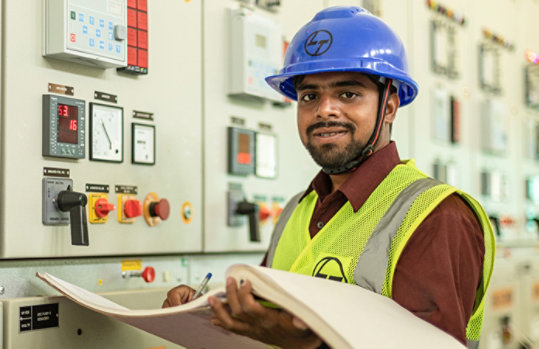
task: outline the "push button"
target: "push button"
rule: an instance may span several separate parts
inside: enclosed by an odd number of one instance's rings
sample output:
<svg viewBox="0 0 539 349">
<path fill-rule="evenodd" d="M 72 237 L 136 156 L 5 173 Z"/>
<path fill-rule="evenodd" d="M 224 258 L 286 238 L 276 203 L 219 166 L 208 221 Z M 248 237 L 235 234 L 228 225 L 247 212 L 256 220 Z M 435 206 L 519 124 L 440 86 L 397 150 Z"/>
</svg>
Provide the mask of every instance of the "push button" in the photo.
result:
<svg viewBox="0 0 539 349">
<path fill-rule="evenodd" d="M 136 221 L 136 217 L 140 216 L 142 213 L 142 205 L 141 203 L 134 194 L 119 194 L 118 197 L 118 221 L 121 223 L 133 223 Z"/>
<path fill-rule="evenodd" d="M 170 207 L 169 203 L 167 199 L 160 199 L 158 202 L 154 202 L 150 204 L 149 211 L 151 216 L 154 217 L 158 217 L 162 220 L 164 220 L 168 219 L 170 211 Z"/>
<path fill-rule="evenodd" d="M 155 193 L 152 192 L 147 195 L 144 200 L 143 207 L 144 217 L 149 226 L 154 226 L 163 221 L 168 219 L 170 212 L 170 205 L 168 200 L 164 198 L 162 199 Z"/>
<path fill-rule="evenodd" d="M 140 202 L 141 201 L 131 199 L 127 200 L 124 204 L 124 211 L 125 215 L 129 218 L 133 218 L 142 215 L 142 206 Z"/>
</svg>

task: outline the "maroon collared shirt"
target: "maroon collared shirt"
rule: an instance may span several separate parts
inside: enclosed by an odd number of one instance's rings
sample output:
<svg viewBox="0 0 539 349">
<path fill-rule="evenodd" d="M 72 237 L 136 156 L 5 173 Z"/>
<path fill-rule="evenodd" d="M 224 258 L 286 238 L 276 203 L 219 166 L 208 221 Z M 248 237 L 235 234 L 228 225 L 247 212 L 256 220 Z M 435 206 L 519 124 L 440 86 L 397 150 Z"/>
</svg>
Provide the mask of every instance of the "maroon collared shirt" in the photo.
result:
<svg viewBox="0 0 539 349">
<path fill-rule="evenodd" d="M 478 219 L 465 201 L 458 194 L 452 194 L 440 203 L 418 227 L 403 250 L 395 271 L 393 283 L 393 299 L 416 315 L 452 335 L 466 345 L 465 329 L 472 312 L 477 288 L 481 280 L 483 259 L 485 250 L 483 233 Z M 391 143 L 379 150 L 357 168 L 338 190 L 331 194 L 332 187 L 331 178 L 322 171 L 315 177 L 306 193 L 314 189 L 319 196 L 308 230 L 313 238 L 346 202 L 350 202 L 355 212 L 362 206 L 373 191 L 400 161 L 395 142 Z"/>
</svg>

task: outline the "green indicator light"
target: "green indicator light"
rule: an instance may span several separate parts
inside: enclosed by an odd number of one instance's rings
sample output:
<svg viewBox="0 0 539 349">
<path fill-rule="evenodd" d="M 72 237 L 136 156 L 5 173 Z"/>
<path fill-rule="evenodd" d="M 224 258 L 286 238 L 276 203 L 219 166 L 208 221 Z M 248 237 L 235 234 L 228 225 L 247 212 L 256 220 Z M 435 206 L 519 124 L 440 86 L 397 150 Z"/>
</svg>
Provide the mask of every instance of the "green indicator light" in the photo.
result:
<svg viewBox="0 0 539 349">
<path fill-rule="evenodd" d="M 77 19 L 76 18 L 76 13 L 75 11 L 71 11 L 70 14 L 70 18 L 73 20 Z"/>
</svg>

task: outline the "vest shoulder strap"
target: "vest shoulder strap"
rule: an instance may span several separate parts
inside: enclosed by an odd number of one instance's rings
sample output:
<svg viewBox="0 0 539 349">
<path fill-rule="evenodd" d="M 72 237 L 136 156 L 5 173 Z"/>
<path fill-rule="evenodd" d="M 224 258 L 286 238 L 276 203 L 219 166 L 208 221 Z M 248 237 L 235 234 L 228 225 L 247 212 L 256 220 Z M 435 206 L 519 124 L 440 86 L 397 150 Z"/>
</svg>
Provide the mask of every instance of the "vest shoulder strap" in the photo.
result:
<svg viewBox="0 0 539 349">
<path fill-rule="evenodd" d="M 272 267 L 274 255 L 279 241 L 281 237 L 285 227 L 290 217 L 297 206 L 302 195 L 306 192 L 302 191 L 293 196 L 288 202 L 281 213 L 279 219 L 275 225 L 267 252 L 266 263 L 266 267 Z"/>
<path fill-rule="evenodd" d="M 419 195 L 429 189 L 442 183 L 431 178 L 424 178 L 415 181 L 400 193 L 381 219 L 376 226 L 369 238 L 365 246 L 354 271 L 354 280 L 356 284 L 379 294 L 382 294 L 387 268 L 389 264 L 391 242 L 399 230 L 399 228 L 414 202 Z"/>
</svg>

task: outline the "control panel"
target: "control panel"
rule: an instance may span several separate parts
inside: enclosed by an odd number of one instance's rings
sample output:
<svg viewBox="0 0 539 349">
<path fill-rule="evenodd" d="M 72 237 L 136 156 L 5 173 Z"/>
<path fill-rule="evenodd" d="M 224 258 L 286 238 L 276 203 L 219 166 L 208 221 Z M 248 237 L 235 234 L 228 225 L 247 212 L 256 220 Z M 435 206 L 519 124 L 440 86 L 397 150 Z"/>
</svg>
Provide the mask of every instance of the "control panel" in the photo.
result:
<svg viewBox="0 0 539 349">
<path fill-rule="evenodd" d="M 155 68 L 146 75 L 134 75 L 108 68 L 127 66 L 127 10 L 135 10 L 136 22 L 130 21 L 140 39 L 151 26 L 147 14 L 156 11 L 156 23 L 180 23 L 184 30 L 201 27 L 202 7 L 201 2 L 156 2 L 117 0 L 45 0 L 34 6 L 11 0 L 2 4 L 2 34 L 17 33 L 17 40 L 5 40 L 1 58 L 2 66 L 10 74 L 2 75 L 2 113 L 0 173 L 0 259 L 47 258 L 187 253 L 202 252 L 202 157 L 201 136 L 202 130 L 201 31 L 193 31 L 183 39 L 185 45 L 155 45 Z M 177 62 L 175 69 L 170 69 L 170 62 Z"/>
<path fill-rule="evenodd" d="M 110 67 L 122 67 L 127 65 L 127 9 L 126 0 L 43 0 L 43 56 L 78 62 L 105 68 Z"/>
</svg>

